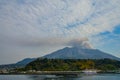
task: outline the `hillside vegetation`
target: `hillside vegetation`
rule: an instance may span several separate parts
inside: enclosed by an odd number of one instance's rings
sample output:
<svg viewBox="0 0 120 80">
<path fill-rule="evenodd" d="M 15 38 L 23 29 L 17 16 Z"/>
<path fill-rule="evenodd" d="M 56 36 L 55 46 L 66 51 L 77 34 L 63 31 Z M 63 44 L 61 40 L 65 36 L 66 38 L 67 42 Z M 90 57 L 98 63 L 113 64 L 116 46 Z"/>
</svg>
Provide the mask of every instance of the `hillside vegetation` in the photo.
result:
<svg viewBox="0 0 120 80">
<path fill-rule="evenodd" d="M 108 70 L 118 70 L 120 67 L 120 61 L 109 59 L 48 59 L 44 58 L 46 59 L 41 59 L 39 58 L 32 62 L 27 65 L 26 66 L 24 69 L 25 70 L 29 70 L 44 71 L 78 71 L 88 69 L 95 69 L 107 71 Z"/>
</svg>

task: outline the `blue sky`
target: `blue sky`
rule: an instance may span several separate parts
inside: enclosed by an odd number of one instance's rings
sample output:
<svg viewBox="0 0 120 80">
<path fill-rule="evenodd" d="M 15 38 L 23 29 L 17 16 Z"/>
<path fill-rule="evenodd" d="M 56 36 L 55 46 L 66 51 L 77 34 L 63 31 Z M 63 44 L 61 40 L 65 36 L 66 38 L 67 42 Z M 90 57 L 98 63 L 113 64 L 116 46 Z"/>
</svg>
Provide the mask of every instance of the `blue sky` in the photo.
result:
<svg viewBox="0 0 120 80">
<path fill-rule="evenodd" d="M 120 4 L 120 0 L 51 0 L 0 0 L 0 64 L 14 63 L 24 58 L 29 57 L 39 57 L 52 52 L 58 49 L 62 48 L 66 46 L 70 46 L 69 43 L 72 40 L 78 39 L 81 40 L 87 39 L 88 42 L 95 48 L 114 55 L 118 57 L 120 57 Z"/>
</svg>

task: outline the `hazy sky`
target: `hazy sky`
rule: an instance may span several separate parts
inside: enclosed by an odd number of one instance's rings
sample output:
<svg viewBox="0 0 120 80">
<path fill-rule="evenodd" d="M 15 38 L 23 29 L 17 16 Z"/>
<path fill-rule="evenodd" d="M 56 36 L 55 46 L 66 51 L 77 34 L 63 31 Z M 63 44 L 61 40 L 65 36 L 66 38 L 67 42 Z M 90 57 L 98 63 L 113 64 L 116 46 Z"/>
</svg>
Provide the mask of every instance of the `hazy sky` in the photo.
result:
<svg viewBox="0 0 120 80">
<path fill-rule="evenodd" d="M 71 46 L 67 43 L 72 40 L 77 39 L 81 40 L 86 39 L 88 39 L 90 44 L 91 43 L 93 47 L 114 55 L 118 57 L 120 57 L 120 0 L 0 0 L 0 64 L 4 64 L 17 62 L 18 61 L 27 57 L 39 57 L 52 52 L 60 48 L 62 48 L 66 46 Z"/>
</svg>

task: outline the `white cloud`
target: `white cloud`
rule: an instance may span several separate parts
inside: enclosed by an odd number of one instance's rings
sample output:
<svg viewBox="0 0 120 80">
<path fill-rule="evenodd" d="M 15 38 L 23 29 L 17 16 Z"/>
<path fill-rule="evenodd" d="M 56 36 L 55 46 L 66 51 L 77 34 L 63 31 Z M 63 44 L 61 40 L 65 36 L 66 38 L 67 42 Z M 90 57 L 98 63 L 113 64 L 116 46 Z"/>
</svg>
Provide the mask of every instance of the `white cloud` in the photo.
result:
<svg viewBox="0 0 120 80">
<path fill-rule="evenodd" d="M 119 20 L 120 18 L 117 18 L 120 16 L 119 11 L 119 7 L 120 7 L 117 0 L 110 0 L 112 1 L 106 0 L 103 1 L 99 0 L 95 1 L 91 0 L 73 0 L 75 1 L 69 0 L 70 1 L 64 0 L 66 1 L 58 0 L 52 1 L 46 0 L 42 1 L 42 0 L 35 1 L 29 0 L 24 1 L 24 3 L 20 3 L 22 4 L 15 2 L 18 0 L 8 1 L 10 0 L 6 1 L 5 0 L 6 5 L 2 5 L 1 12 L 2 12 L 0 17 L 1 19 L 1 24 L 4 31 L 4 33 L 6 33 L 14 35 L 14 33 L 20 35 L 28 36 L 29 35 L 36 36 L 36 35 L 40 37 L 43 36 L 47 36 L 45 37 L 51 36 L 66 35 L 69 37 L 69 35 L 76 36 L 78 32 L 78 34 L 85 34 L 87 38 L 88 34 L 89 36 L 99 34 L 100 32 L 109 31 L 113 29 L 116 24 L 119 24 Z M 106 3 L 107 1 L 107 5 Z M 93 4 L 94 2 L 94 6 Z"/>
</svg>

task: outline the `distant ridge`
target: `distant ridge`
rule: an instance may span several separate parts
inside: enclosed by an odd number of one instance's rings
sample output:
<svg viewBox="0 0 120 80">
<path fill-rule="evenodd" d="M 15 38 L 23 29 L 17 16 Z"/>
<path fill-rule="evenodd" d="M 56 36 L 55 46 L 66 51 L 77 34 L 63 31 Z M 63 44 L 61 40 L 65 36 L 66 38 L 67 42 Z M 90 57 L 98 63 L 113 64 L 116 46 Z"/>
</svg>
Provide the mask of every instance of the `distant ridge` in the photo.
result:
<svg viewBox="0 0 120 80">
<path fill-rule="evenodd" d="M 9 69 L 14 68 L 23 67 L 27 65 L 29 63 L 35 60 L 37 58 L 26 58 L 16 63 L 10 64 L 0 65 L 0 69 Z"/>
<path fill-rule="evenodd" d="M 26 58 L 16 63 L 16 65 L 25 65 L 35 60 L 37 58 Z"/>
</svg>

